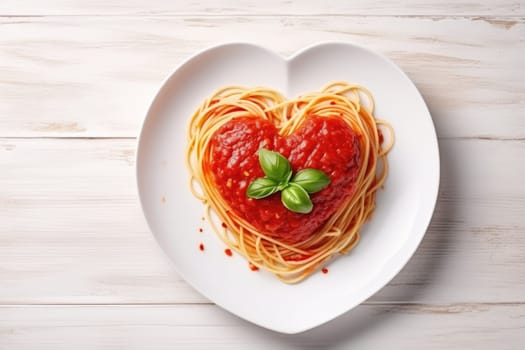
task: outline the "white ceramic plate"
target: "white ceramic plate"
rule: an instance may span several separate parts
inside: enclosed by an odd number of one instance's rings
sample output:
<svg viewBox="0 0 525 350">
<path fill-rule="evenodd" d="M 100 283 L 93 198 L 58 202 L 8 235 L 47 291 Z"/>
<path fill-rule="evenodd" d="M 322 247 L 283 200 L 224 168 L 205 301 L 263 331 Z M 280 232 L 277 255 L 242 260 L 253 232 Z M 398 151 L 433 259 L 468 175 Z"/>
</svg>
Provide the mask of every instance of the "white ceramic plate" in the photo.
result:
<svg viewBox="0 0 525 350">
<path fill-rule="evenodd" d="M 139 138 L 137 154 L 137 180 L 141 203 L 151 230 L 184 279 L 207 298 L 236 315 L 263 327 L 285 333 L 297 333 L 322 324 L 344 313 L 370 297 L 391 280 L 409 260 L 422 239 L 431 218 L 438 193 L 439 177 L 439 158 L 437 140 L 430 114 L 419 92 L 407 76 L 394 64 L 384 57 L 361 47 L 345 43 L 325 43 L 308 48 L 287 59 L 256 45 L 233 43 L 210 48 L 188 59 L 167 79 L 150 107 Z M 377 197 L 377 208 L 371 221 L 363 227 L 361 241 L 349 255 L 337 257 L 330 262 L 328 274 L 317 273 L 297 285 L 285 285 L 268 272 L 251 272 L 242 256 L 227 257 L 224 253 L 224 246 L 202 218 L 204 213 L 201 203 L 193 197 L 188 188 L 189 173 L 185 165 L 186 133 L 189 118 L 205 97 L 218 88 L 227 85 L 265 86 L 279 90 L 290 98 L 317 89 L 336 79 L 360 84 L 370 89 L 376 100 L 376 116 L 388 120 L 395 130 L 396 144 L 389 155 L 390 171 L 385 187 Z M 201 242 L 205 245 L 205 253 L 198 248 Z"/>
</svg>

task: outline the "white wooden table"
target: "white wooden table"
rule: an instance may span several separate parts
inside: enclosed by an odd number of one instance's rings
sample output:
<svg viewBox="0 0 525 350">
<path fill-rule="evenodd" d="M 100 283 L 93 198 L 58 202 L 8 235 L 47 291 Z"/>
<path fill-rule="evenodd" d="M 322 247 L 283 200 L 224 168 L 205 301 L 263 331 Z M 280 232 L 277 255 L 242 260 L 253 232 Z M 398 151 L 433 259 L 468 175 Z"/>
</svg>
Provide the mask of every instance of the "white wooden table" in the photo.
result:
<svg viewBox="0 0 525 350">
<path fill-rule="evenodd" d="M 329 348 L 338 349 L 442 349 L 446 348 L 524 349 L 525 334 L 525 1 L 362 0 L 329 2 L 270 0 L 263 1 L 122 1 L 4 0 L 0 2 L 0 349 L 271 349 Z M 256 327 L 227 313 L 200 296 L 176 274 L 150 234 L 139 207 L 134 180 L 135 139 L 146 110 L 162 80 L 180 62 L 195 51 L 225 41 L 250 41 L 287 55 L 307 45 L 324 40 L 346 40 L 386 54 L 406 71 L 424 95 L 433 116 L 440 142 L 442 176 L 439 200 L 430 228 L 415 256 L 394 280 L 364 304 L 332 322 L 308 332 L 293 336 L 281 335 Z"/>
</svg>

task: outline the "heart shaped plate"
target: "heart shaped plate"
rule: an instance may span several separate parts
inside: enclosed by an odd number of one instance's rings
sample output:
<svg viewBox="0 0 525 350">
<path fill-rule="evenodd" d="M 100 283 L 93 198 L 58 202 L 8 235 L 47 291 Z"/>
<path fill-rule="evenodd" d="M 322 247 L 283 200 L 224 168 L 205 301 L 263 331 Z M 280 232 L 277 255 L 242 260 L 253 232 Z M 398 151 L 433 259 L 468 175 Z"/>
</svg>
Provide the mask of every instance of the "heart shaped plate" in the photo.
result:
<svg viewBox="0 0 525 350">
<path fill-rule="evenodd" d="M 216 304 L 238 316 L 263 327 L 285 333 L 297 333 L 320 325 L 342 314 L 369 298 L 392 279 L 412 256 L 423 237 L 431 218 L 437 197 L 439 184 L 439 158 L 437 138 L 429 111 L 417 89 L 407 76 L 394 64 L 384 57 L 361 47 L 346 43 L 324 43 L 309 47 L 289 58 L 284 58 L 264 48 L 252 44 L 230 43 L 204 50 L 185 61 L 164 83 L 151 105 L 144 122 L 138 142 L 136 165 L 138 190 L 143 210 L 150 228 L 161 246 L 172 260 L 178 273 L 199 292 Z M 228 85 L 264 86 L 281 91 L 288 99 L 318 89 L 333 81 L 347 81 L 365 86 L 372 92 L 376 103 L 375 116 L 390 122 L 395 130 L 396 142 L 389 156 L 390 168 L 384 191 L 379 191 L 376 200 L 377 208 L 372 218 L 361 230 L 361 241 L 348 255 L 335 257 L 328 265 L 329 274 L 316 273 L 300 283 L 293 285 L 284 284 L 269 272 L 248 270 L 246 260 L 240 255 L 227 256 L 224 252 L 226 248 L 203 218 L 204 208 L 188 189 L 189 174 L 185 163 L 188 121 L 202 101 L 218 88 Z M 204 252 L 199 249 L 200 243 L 204 245 Z"/>
</svg>

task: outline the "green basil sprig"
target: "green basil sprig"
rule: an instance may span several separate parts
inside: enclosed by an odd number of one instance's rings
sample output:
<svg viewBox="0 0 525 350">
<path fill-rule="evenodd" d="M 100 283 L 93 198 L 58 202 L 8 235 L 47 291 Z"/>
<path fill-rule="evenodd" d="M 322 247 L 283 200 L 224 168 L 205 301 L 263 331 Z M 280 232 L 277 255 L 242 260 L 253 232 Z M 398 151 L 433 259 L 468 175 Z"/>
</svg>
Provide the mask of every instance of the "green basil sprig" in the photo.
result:
<svg viewBox="0 0 525 350">
<path fill-rule="evenodd" d="M 319 191 L 326 187 L 330 182 L 329 177 L 323 172 L 319 170 L 307 168 L 299 171 L 295 175 L 292 180 L 292 182 L 300 186 L 309 193 L 314 193 Z"/>
<path fill-rule="evenodd" d="M 270 151 L 264 148 L 263 148 L 258 151 L 259 161 L 261 166 L 266 177 L 273 180 L 281 182 L 282 181 L 290 178 L 292 173 L 291 166 L 288 160 L 283 156 L 277 152 Z"/>
<path fill-rule="evenodd" d="M 264 198 L 278 191 L 278 183 L 271 179 L 265 177 L 263 178 L 258 178 L 251 182 L 248 188 L 247 192 L 248 196 L 252 198 L 259 199 Z"/>
<path fill-rule="evenodd" d="M 293 176 L 290 162 L 283 156 L 279 153 L 262 148 L 258 151 L 259 162 L 263 171 L 266 176 L 253 180 L 249 185 L 246 193 L 249 198 L 259 199 L 267 197 L 281 190 L 281 200 L 284 206 L 289 210 L 299 213 L 306 214 L 311 212 L 314 207 L 309 195 L 325 188 L 330 182 L 330 178 L 323 172 L 319 170 L 309 168 L 301 170 Z"/>
<path fill-rule="evenodd" d="M 313 208 L 313 204 L 307 192 L 304 188 L 299 185 L 292 183 L 281 191 L 281 199 L 284 206 L 288 209 L 295 212 L 300 213 L 306 214 L 311 212 Z"/>
</svg>

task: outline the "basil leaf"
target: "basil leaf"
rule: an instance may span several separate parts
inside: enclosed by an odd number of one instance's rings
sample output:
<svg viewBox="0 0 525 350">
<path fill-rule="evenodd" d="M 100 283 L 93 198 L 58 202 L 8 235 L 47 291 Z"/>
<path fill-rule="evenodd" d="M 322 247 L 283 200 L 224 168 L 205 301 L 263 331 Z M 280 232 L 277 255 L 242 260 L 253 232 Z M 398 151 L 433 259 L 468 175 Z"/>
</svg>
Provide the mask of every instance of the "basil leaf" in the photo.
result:
<svg viewBox="0 0 525 350">
<path fill-rule="evenodd" d="M 292 176 L 292 171 L 290 171 L 286 178 L 282 179 L 279 183 L 278 186 L 278 190 L 281 191 L 289 185 L 289 182 Z"/>
<path fill-rule="evenodd" d="M 326 187 L 330 182 L 330 178 L 323 172 L 319 170 L 315 169 L 308 168 L 300 171 L 296 173 L 291 182 L 295 184 L 299 185 L 303 188 L 309 193 L 314 193 L 319 191 Z"/>
<path fill-rule="evenodd" d="M 271 179 L 265 178 L 257 178 L 251 182 L 247 189 L 246 195 L 251 198 L 258 199 L 264 198 L 271 195 L 279 190 L 277 182 Z"/>
<path fill-rule="evenodd" d="M 283 156 L 277 152 L 270 151 L 262 147 L 258 152 L 260 165 L 267 178 L 274 180 L 278 182 L 286 182 L 286 179 L 290 177 L 292 172 L 290 162 Z"/>
<path fill-rule="evenodd" d="M 313 208 L 313 204 L 310 199 L 308 193 L 301 186 L 290 183 L 290 185 L 282 190 L 281 195 L 281 200 L 284 206 L 288 209 L 297 213 L 306 214 L 311 212 Z"/>
</svg>

